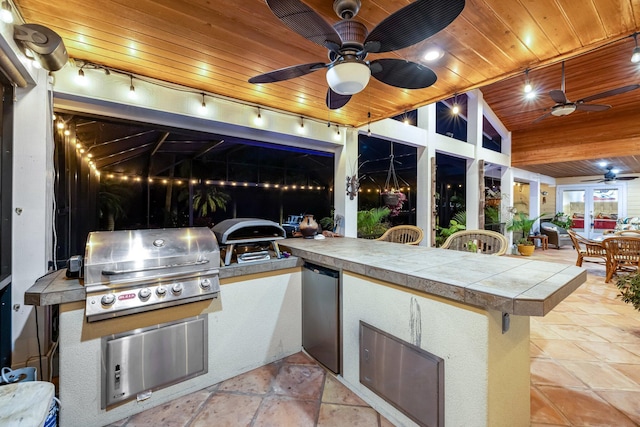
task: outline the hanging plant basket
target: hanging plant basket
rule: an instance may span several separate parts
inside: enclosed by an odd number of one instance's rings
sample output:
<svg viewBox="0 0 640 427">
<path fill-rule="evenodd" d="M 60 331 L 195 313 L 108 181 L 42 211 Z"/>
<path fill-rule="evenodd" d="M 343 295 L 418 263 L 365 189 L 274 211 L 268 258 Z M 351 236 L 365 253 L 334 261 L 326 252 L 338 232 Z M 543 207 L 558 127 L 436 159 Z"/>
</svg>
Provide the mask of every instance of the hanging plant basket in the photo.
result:
<svg viewBox="0 0 640 427">
<path fill-rule="evenodd" d="M 391 207 L 395 207 L 400 201 L 400 193 L 398 192 L 386 192 L 381 194 L 384 205 Z"/>
<path fill-rule="evenodd" d="M 485 201 L 487 206 L 497 207 L 500 206 L 501 200 L 500 198 L 490 198 Z"/>
</svg>

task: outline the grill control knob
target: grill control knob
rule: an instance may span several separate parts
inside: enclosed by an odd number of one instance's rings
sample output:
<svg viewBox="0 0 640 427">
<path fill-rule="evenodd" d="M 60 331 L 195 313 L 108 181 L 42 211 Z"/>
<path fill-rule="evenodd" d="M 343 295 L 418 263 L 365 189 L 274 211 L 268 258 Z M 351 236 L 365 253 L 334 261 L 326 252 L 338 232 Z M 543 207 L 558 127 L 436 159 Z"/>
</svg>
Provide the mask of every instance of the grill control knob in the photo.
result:
<svg viewBox="0 0 640 427">
<path fill-rule="evenodd" d="M 102 296 L 101 300 L 101 304 L 105 306 L 107 306 L 112 305 L 115 301 L 115 295 L 113 294 L 106 294 Z"/>
<path fill-rule="evenodd" d="M 141 300 L 145 300 L 149 298 L 151 294 L 151 290 L 148 288 L 144 288 L 140 290 L 138 295 Z"/>
<path fill-rule="evenodd" d="M 205 289 L 209 289 L 211 286 L 211 280 L 207 278 L 205 278 L 201 280 L 200 285 L 201 288 L 207 290 Z"/>
<path fill-rule="evenodd" d="M 181 293 L 183 290 L 183 285 L 180 283 L 174 283 L 171 289 L 173 293 L 177 295 Z"/>
<path fill-rule="evenodd" d="M 167 290 L 166 289 L 164 286 L 159 286 L 156 290 L 156 294 L 161 297 L 166 295 Z"/>
</svg>

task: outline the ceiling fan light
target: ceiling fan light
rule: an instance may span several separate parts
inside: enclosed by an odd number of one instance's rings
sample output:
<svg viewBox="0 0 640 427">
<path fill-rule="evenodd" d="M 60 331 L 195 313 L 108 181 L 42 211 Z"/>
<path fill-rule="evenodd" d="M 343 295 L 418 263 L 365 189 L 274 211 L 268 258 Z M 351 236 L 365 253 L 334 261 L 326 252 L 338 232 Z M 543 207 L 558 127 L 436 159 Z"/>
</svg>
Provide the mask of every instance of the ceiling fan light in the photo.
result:
<svg viewBox="0 0 640 427">
<path fill-rule="evenodd" d="M 551 112 L 552 115 L 557 116 L 564 116 L 568 115 L 572 113 L 576 110 L 576 106 L 573 104 L 569 104 L 565 105 L 559 105 L 553 108 Z"/>
<path fill-rule="evenodd" d="M 359 62 L 340 62 L 327 70 L 326 77 L 329 87 L 335 92 L 341 95 L 353 95 L 363 90 L 367 85 L 369 81 L 371 73 L 369 67 L 365 63 Z"/>
<path fill-rule="evenodd" d="M 638 46 L 636 46 L 633 51 L 631 58 L 631 62 L 634 63 L 639 63 L 640 61 L 640 47 Z"/>
</svg>

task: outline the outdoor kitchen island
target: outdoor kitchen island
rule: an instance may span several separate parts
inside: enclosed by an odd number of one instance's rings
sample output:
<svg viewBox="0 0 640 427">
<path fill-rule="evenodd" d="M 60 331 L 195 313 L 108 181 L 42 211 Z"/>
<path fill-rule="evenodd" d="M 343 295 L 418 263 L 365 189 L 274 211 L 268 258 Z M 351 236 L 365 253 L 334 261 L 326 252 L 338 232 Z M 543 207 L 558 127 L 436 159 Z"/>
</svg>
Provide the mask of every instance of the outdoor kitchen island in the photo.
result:
<svg viewBox="0 0 640 427">
<path fill-rule="evenodd" d="M 36 284 L 25 297 L 27 303 L 37 305 L 60 304 L 60 393 L 62 404 L 62 426 L 107 424 L 224 380 L 299 351 L 302 347 L 301 268 L 303 259 L 341 271 L 342 375 L 339 379 L 381 413 L 399 425 L 415 425 L 410 419 L 359 382 L 359 333 L 361 320 L 393 336 L 423 349 L 444 360 L 444 424 L 452 426 L 529 426 L 529 316 L 543 316 L 586 280 L 586 272 L 579 267 L 529 260 L 519 257 L 500 257 L 348 238 L 323 239 L 286 239 L 281 246 L 295 256 L 286 259 L 220 268 L 221 297 L 211 302 L 198 302 L 91 323 L 86 321 L 80 287 L 67 284 L 68 299 L 60 291 L 62 278 L 45 286 Z M 100 408 L 101 337 L 208 312 L 208 372 L 157 391 L 147 400 L 132 400 L 107 409 Z"/>
<path fill-rule="evenodd" d="M 364 385 L 360 379 L 367 378 L 360 372 L 361 358 L 367 359 L 368 354 L 360 349 L 360 321 L 365 322 L 390 335 L 414 345 L 444 360 L 444 426 L 530 426 L 530 401 L 529 316 L 545 316 L 559 303 L 586 281 L 586 271 L 576 266 L 529 260 L 525 257 L 494 256 L 386 242 L 347 238 L 328 238 L 323 240 L 287 239 L 282 245 L 296 257 L 342 271 L 341 292 L 342 372 L 343 382 L 380 413 L 402 425 L 415 425 L 410 419 Z M 394 370 L 390 378 L 403 369 L 392 362 L 384 365 Z"/>
</svg>

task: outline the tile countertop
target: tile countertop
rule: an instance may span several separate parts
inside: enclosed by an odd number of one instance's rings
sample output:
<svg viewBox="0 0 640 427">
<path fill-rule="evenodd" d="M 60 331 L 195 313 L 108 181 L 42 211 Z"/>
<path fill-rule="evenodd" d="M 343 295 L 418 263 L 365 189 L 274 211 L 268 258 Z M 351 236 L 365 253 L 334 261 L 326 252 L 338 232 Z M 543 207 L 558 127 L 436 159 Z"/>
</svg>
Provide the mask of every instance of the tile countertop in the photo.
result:
<svg viewBox="0 0 640 427">
<path fill-rule="evenodd" d="M 83 283 L 78 279 L 71 279 L 66 277 L 66 269 L 61 269 L 50 273 L 40 278 L 25 292 L 24 301 L 25 305 L 46 306 L 86 300 L 86 293 Z M 301 259 L 294 257 L 274 259 L 266 261 L 258 261 L 250 263 L 238 264 L 232 264 L 228 266 L 221 266 L 219 276 L 221 280 L 223 279 L 242 276 L 252 274 L 257 274 L 291 268 L 299 267 L 302 263 Z"/>
<path fill-rule="evenodd" d="M 586 281 L 586 272 L 583 268 L 570 265 L 532 260 L 522 257 L 494 256 L 457 251 L 354 238 L 328 238 L 321 240 L 297 238 L 283 240 L 280 245 L 282 249 L 290 251 L 294 256 L 313 262 L 384 281 L 419 291 L 487 309 L 492 309 L 515 315 L 530 316 L 543 316 L 550 312 L 554 307 Z"/>
</svg>

